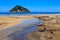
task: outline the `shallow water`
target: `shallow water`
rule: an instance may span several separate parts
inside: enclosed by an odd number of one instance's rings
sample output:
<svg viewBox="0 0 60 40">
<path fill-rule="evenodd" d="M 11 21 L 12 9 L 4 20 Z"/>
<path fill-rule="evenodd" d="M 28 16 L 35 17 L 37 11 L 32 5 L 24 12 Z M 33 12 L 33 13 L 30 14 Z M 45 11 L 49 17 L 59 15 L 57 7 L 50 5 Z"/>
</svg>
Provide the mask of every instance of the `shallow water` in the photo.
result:
<svg viewBox="0 0 60 40">
<path fill-rule="evenodd" d="M 9 35 L 8 34 L 8 38 L 12 39 L 13 40 L 28 40 L 27 35 L 29 32 L 32 32 L 37 30 L 37 26 L 30 26 L 32 27 L 28 27 L 24 29 L 21 31 L 17 31 Z"/>
</svg>

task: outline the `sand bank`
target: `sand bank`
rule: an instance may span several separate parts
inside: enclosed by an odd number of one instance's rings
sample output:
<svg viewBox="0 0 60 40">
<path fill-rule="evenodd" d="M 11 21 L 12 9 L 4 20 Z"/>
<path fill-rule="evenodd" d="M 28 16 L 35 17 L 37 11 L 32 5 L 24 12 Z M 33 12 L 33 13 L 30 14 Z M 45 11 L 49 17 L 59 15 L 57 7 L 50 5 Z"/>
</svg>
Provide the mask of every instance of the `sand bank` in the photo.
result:
<svg viewBox="0 0 60 40">
<path fill-rule="evenodd" d="M 14 26 L 15 25 L 22 23 L 23 20 L 25 20 L 33 18 L 32 16 L 22 16 L 16 17 L 12 17 L 8 16 L 10 17 L 4 16 L 2 17 L 0 17 L 0 30 L 3 29 Z"/>
</svg>

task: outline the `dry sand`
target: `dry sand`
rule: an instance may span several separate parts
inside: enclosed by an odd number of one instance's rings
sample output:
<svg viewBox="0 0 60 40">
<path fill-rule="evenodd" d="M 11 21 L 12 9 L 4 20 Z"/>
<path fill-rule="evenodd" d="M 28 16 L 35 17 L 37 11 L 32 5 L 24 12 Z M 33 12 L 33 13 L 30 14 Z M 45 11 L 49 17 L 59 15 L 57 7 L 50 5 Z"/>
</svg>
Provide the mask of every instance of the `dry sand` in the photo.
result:
<svg viewBox="0 0 60 40">
<path fill-rule="evenodd" d="M 2 16 L 4 17 L 0 17 L 0 30 L 10 27 L 11 27 L 18 24 L 22 23 L 22 20 L 30 19 L 34 17 L 30 16 L 22 16 L 16 17 L 12 17 Z"/>
</svg>

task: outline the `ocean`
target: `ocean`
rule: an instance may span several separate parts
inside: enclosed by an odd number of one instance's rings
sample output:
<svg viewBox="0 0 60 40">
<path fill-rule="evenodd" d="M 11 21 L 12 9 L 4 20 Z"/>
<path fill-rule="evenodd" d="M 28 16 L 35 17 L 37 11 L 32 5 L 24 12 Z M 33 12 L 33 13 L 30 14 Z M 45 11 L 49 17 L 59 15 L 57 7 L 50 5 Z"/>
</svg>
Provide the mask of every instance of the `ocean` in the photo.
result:
<svg viewBox="0 0 60 40">
<path fill-rule="evenodd" d="M 49 14 L 60 14 L 60 12 L 0 12 L 0 16 L 21 16 L 32 15 L 40 15 L 43 14 L 41 15 L 46 14 L 44 15 Z"/>
</svg>

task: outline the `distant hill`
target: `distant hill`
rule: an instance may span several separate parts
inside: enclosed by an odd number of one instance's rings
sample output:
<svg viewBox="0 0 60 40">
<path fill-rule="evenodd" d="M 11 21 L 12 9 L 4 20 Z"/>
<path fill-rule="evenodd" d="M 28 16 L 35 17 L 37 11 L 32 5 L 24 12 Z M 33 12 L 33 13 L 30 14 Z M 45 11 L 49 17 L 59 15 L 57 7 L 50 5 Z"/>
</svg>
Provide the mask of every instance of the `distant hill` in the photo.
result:
<svg viewBox="0 0 60 40">
<path fill-rule="evenodd" d="M 17 5 L 8 12 L 30 12 L 28 9 L 18 5 Z"/>
</svg>

